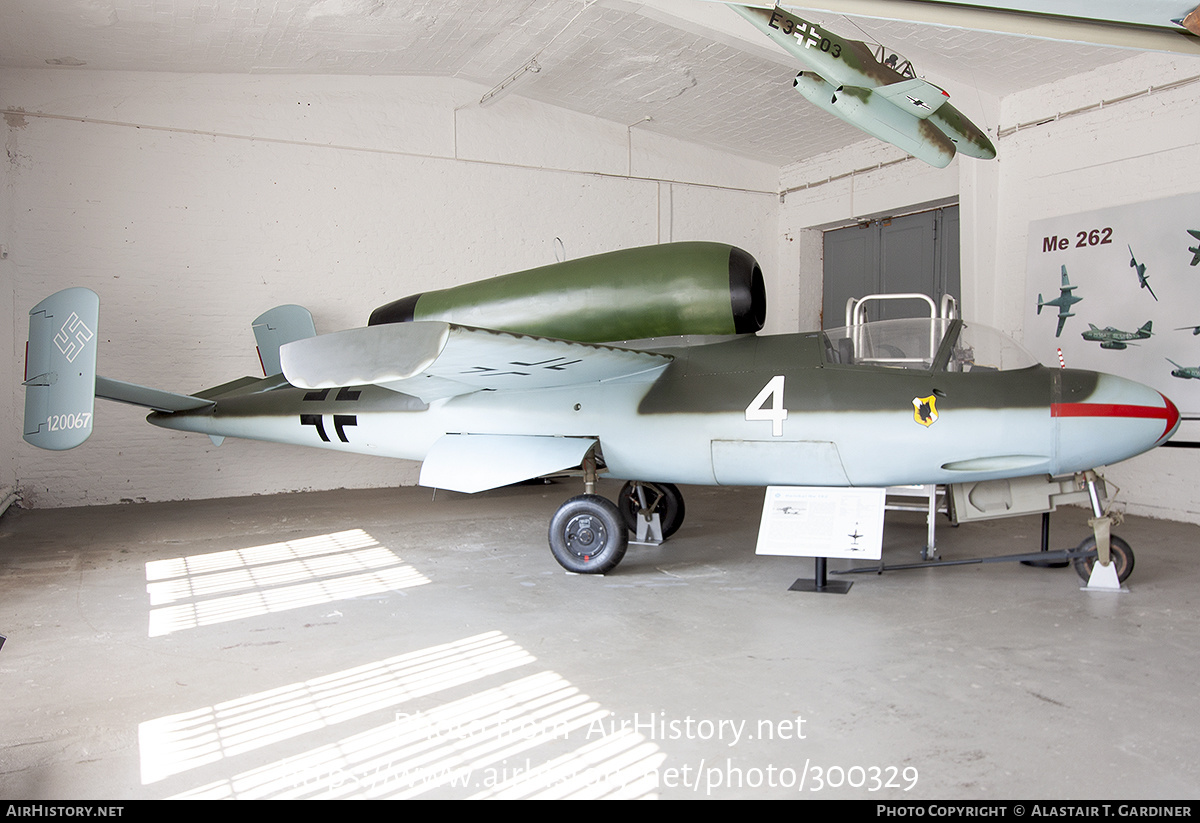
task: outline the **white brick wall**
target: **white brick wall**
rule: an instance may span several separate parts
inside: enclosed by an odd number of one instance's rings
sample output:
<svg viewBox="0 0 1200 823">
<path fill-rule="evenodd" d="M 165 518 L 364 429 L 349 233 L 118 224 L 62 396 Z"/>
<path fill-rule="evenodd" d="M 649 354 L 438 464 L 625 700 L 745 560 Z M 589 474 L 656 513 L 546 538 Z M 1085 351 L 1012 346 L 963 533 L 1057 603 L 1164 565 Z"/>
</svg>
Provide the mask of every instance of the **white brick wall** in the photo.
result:
<svg viewBox="0 0 1200 823">
<path fill-rule="evenodd" d="M 1200 143 L 1200 82 L 1112 103 L 1103 107 L 1017 131 L 1002 139 L 995 231 L 992 238 L 994 270 L 980 269 L 978 279 L 994 281 L 994 325 L 1020 332 L 1023 323 L 1028 231 L 1029 223 L 1049 216 L 1071 214 L 1200 191 L 1200 170 L 1194 162 Z M 1200 75 L 1200 59 L 1158 54 L 1141 54 L 1107 69 L 1006 98 L 1002 106 L 1002 130 Z M 1197 456 L 1194 450 L 1161 448 L 1113 467 L 1106 473 L 1122 490 L 1131 512 L 1200 523 L 1200 489 L 1196 482 Z"/>
<path fill-rule="evenodd" d="M 373 307 L 408 294 L 554 262 L 554 238 L 561 237 L 569 257 L 675 239 L 717 239 L 742 245 L 756 255 L 774 281 L 777 238 L 775 168 L 513 98 L 480 110 L 472 104 L 485 90 L 463 82 L 407 78 L 218 76 L 34 71 L 6 73 L 0 80 L 0 107 L 50 115 L 8 118 L 0 238 L 11 253 L 0 265 L 0 307 L 7 324 L 0 407 L 4 447 L 0 484 L 12 481 L 37 506 L 230 496 L 304 489 L 381 486 L 415 482 L 415 464 L 237 441 L 216 448 L 203 436 L 172 433 L 148 426 L 141 409 L 99 401 L 93 438 L 69 454 L 40 452 L 19 439 L 26 312 L 43 296 L 69 285 L 89 286 L 101 295 L 99 374 L 186 392 L 259 371 L 250 321 L 266 308 L 289 301 L 308 306 L 323 332 L 362 325 Z M 772 292 L 791 292 L 795 284 L 768 283 Z"/>
<path fill-rule="evenodd" d="M 554 237 L 562 237 L 569 257 L 667 240 L 718 239 L 745 246 L 764 264 L 771 300 L 767 331 L 790 331 L 819 323 L 821 227 L 958 197 L 962 209 L 964 314 L 1020 335 L 1023 315 L 1026 234 L 1030 220 L 1200 190 L 1198 85 L 1183 86 L 1005 134 L 994 163 L 961 158 L 943 171 L 910 160 L 789 193 L 784 204 L 761 191 L 790 189 L 897 159 L 896 149 L 868 140 L 777 172 L 768 166 L 510 97 L 482 110 L 472 105 L 484 89 L 456 81 L 406 78 L 212 76 L 47 72 L 7 72 L 0 80 L 0 106 L 66 117 L 8 117 L 0 182 L 0 240 L 11 252 L 0 264 L 0 316 L 12 319 L 1 368 L 0 413 L 5 432 L 0 484 L 15 483 L 36 506 L 236 495 L 303 489 L 412 483 L 417 469 L 411 464 L 230 440 L 218 450 L 203 437 L 170 433 L 146 425 L 138 409 L 101 402 L 92 441 L 69 455 L 40 453 L 19 440 L 25 313 L 43 295 L 66 285 L 89 285 L 103 296 L 101 373 L 186 392 L 258 370 L 248 320 L 278 302 L 298 302 L 311 307 L 321 331 L 360 325 L 374 306 L 410 293 L 552 262 Z M 997 101 L 979 97 L 983 121 L 1005 129 L 1200 74 L 1200 60 L 1145 54 L 1108 68 Z M 1192 451 L 1159 450 L 1110 470 L 1133 511 L 1200 522 Z"/>
</svg>

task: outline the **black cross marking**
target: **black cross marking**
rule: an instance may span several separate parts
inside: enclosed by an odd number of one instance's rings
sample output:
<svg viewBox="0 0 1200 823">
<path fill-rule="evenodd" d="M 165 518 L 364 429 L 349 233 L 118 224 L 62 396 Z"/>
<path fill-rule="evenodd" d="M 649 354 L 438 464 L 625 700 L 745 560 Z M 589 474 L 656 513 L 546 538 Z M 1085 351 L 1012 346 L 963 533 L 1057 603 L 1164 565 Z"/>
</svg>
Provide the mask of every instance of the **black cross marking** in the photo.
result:
<svg viewBox="0 0 1200 823">
<path fill-rule="evenodd" d="M 547 369 L 559 371 L 563 370 L 568 366 L 581 362 L 581 358 L 572 361 L 560 362 L 564 360 L 563 356 L 551 359 L 533 363 L 527 363 L 516 361 L 511 362 L 511 365 L 530 367 L 535 367 L 540 366 Z"/>
<path fill-rule="evenodd" d="M 348 387 L 342 387 L 335 397 L 335 401 L 353 401 L 358 399 L 361 393 L 361 390 L 353 390 Z M 304 401 L 322 401 L 326 399 L 331 389 L 326 389 L 307 392 L 303 398 Z"/>
<path fill-rule="evenodd" d="M 542 361 L 528 363 L 519 361 L 511 361 L 507 365 L 529 368 L 541 368 L 549 370 L 562 371 L 572 365 L 582 362 L 582 359 L 567 361 L 562 356 Z M 502 372 L 493 367 L 475 366 L 460 373 L 463 374 L 489 374 L 489 376 L 529 376 L 531 372 L 517 371 Z"/>
<path fill-rule="evenodd" d="M 348 443 L 349 440 L 344 430 L 345 426 L 357 426 L 356 415 L 334 415 L 334 425 L 335 431 L 342 442 Z"/>
<path fill-rule="evenodd" d="M 344 428 L 357 425 L 356 415 L 333 415 L 334 430 L 339 440 L 344 443 L 350 442 Z M 322 415 L 316 414 L 300 414 L 300 424 L 306 426 L 314 426 L 323 442 L 331 442 L 325 428 Z"/>
<path fill-rule="evenodd" d="M 328 435 L 326 433 L 321 415 L 309 414 L 300 414 L 300 421 L 301 425 L 308 425 L 315 426 L 320 437 L 323 442 L 330 442 Z"/>
</svg>

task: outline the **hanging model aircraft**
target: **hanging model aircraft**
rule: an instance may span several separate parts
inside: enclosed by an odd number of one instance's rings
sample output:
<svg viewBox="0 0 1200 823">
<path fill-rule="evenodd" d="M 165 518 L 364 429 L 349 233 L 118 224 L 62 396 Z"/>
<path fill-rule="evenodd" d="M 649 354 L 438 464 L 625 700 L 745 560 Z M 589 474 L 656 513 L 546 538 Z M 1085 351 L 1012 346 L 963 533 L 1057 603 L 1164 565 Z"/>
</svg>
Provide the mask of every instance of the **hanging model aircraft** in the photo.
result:
<svg viewBox="0 0 1200 823">
<path fill-rule="evenodd" d="M 1189 264 L 1191 266 L 1195 266 L 1200 265 L 1200 243 L 1195 247 L 1188 247 L 1188 251 L 1193 252 L 1193 258 Z M 1187 233 L 1200 242 L 1200 230 L 1192 229 L 1188 229 Z"/>
<path fill-rule="evenodd" d="M 1083 299 L 1072 294 L 1076 286 L 1071 285 L 1069 281 L 1066 266 L 1062 265 L 1061 278 L 1060 296 L 1052 300 L 1044 301 L 1041 294 L 1038 295 L 1037 314 L 1040 314 L 1043 306 L 1053 306 L 1059 308 L 1058 322 L 1055 336 L 1060 337 L 1067 319 L 1075 314 L 1070 311 L 1070 307 Z"/>
<path fill-rule="evenodd" d="M 917 76 L 910 62 L 881 46 L 873 48 L 860 41 L 844 39 L 826 29 L 777 7 L 767 9 L 727 4 L 735 11 L 809 68 L 796 76 L 793 88 L 813 104 L 873 136 L 890 143 L 938 169 L 947 166 L 958 151 L 980 159 L 994 159 L 997 151 L 987 135 L 948 102 L 949 93 Z"/>
<path fill-rule="evenodd" d="M 100 299 L 83 287 L 58 292 L 31 309 L 24 439 L 38 447 L 59 450 L 81 445 L 91 433 L 94 396 L 142 405 L 154 426 L 209 435 L 216 443 L 229 436 L 421 460 L 420 484 L 470 493 L 565 471 L 582 470 L 585 494 L 566 501 L 550 521 L 549 543 L 558 562 L 574 572 L 601 573 L 614 568 L 626 552 L 627 530 L 638 515 L 660 514 L 664 536 L 679 527 L 684 505 L 674 484 L 872 486 L 954 482 L 1082 471 L 1125 459 L 1165 442 L 1179 423 L 1175 405 L 1153 389 L 1121 378 L 1087 371 L 1046 369 L 1000 332 L 959 320 L 890 320 L 836 330 L 759 337 L 767 301 L 760 268 L 748 252 L 717 243 L 678 243 L 614 252 L 406 298 L 376 309 L 366 327 L 316 336 L 310 313 L 298 306 L 279 306 L 253 321 L 265 378 L 247 377 L 185 396 L 94 375 Z M 593 491 L 600 472 L 627 481 L 619 507 Z"/>
<path fill-rule="evenodd" d="M 1146 289 L 1157 302 L 1157 297 L 1148 282 L 1148 277 L 1146 274 L 1147 265 L 1138 262 L 1132 250 L 1131 246 L 1128 246 L 1130 253 L 1130 261 L 1129 266 L 1135 269 L 1138 279 L 1140 287 Z"/>
<path fill-rule="evenodd" d="M 1137 330 L 1133 332 L 1122 331 L 1111 326 L 1101 329 L 1089 323 L 1089 330 L 1081 334 L 1083 339 L 1090 342 L 1099 342 L 1102 349 L 1119 350 L 1126 349 L 1130 341 L 1146 339 L 1152 336 L 1152 321 L 1148 321 Z"/>
</svg>

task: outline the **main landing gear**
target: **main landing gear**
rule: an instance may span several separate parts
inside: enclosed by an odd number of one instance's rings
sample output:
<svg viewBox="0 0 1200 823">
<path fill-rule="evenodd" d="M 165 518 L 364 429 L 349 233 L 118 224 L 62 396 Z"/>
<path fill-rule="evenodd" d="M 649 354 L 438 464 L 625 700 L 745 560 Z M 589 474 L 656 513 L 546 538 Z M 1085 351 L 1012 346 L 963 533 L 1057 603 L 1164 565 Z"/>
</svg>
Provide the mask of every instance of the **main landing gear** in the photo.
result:
<svg viewBox="0 0 1200 823">
<path fill-rule="evenodd" d="M 628 531 L 634 532 L 640 540 L 657 525 L 661 536 L 655 543 L 674 534 L 682 523 L 685 511 L 682 495 L 674 484 L 629 482 L 622 488 L 616 504 L 595 493 L 595 460 L 590 458 L 584 462 L 585 494 L 570 498 L 555 513 L 549 525 L 549 544 L 556 561 L 569 571 L 582 574 L 604 574 L 617 566 L 625 555 L 629 543 Z"/>
<path fill-rule="evenodd" d="M 629 530 L 640 535 L 644 533 L 638 529 L 641 522 L 652 523 L 654 515 L 658 515 L 662 541 L 673 535 L 682 524 L 685 513 L 685 505 L 681 494 L 675 485 L 666 483 L 648 483 L 637 481 L 626 482 L 618 496 L 618 504 Z"/>
<path fill-rule="evenodd" d="M 624 520 L 616 505 L 602 496 L 591 494 L 585 494 L 568 499 L 557 511 L 551 521 L 549 529 L 549 544 L 555 559 L 568 571 L 584 574 L 603 574 L 614 568 L 624 556 L 628 542 Z"/>
</svg>

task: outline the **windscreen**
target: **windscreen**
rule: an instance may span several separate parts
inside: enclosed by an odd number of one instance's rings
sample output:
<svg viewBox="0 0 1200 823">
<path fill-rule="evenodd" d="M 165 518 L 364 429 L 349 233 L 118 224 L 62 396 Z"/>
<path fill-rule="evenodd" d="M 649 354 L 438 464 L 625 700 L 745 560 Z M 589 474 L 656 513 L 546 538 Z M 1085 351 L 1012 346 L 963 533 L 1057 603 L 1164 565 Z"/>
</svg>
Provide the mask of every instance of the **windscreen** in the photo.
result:
<svg viewBox="0 0 1200 823">
<path fill-rule="evenodd" d="M 831 329 L 824 332 L 825 363 L 829 364 L 959 372 L 1017 370 L 1037 365 L 1038 361 L 1011 338 L 990 327 L 948 319 L 910 318 L 866 323 L 856 326 Z"/>
</svg>

